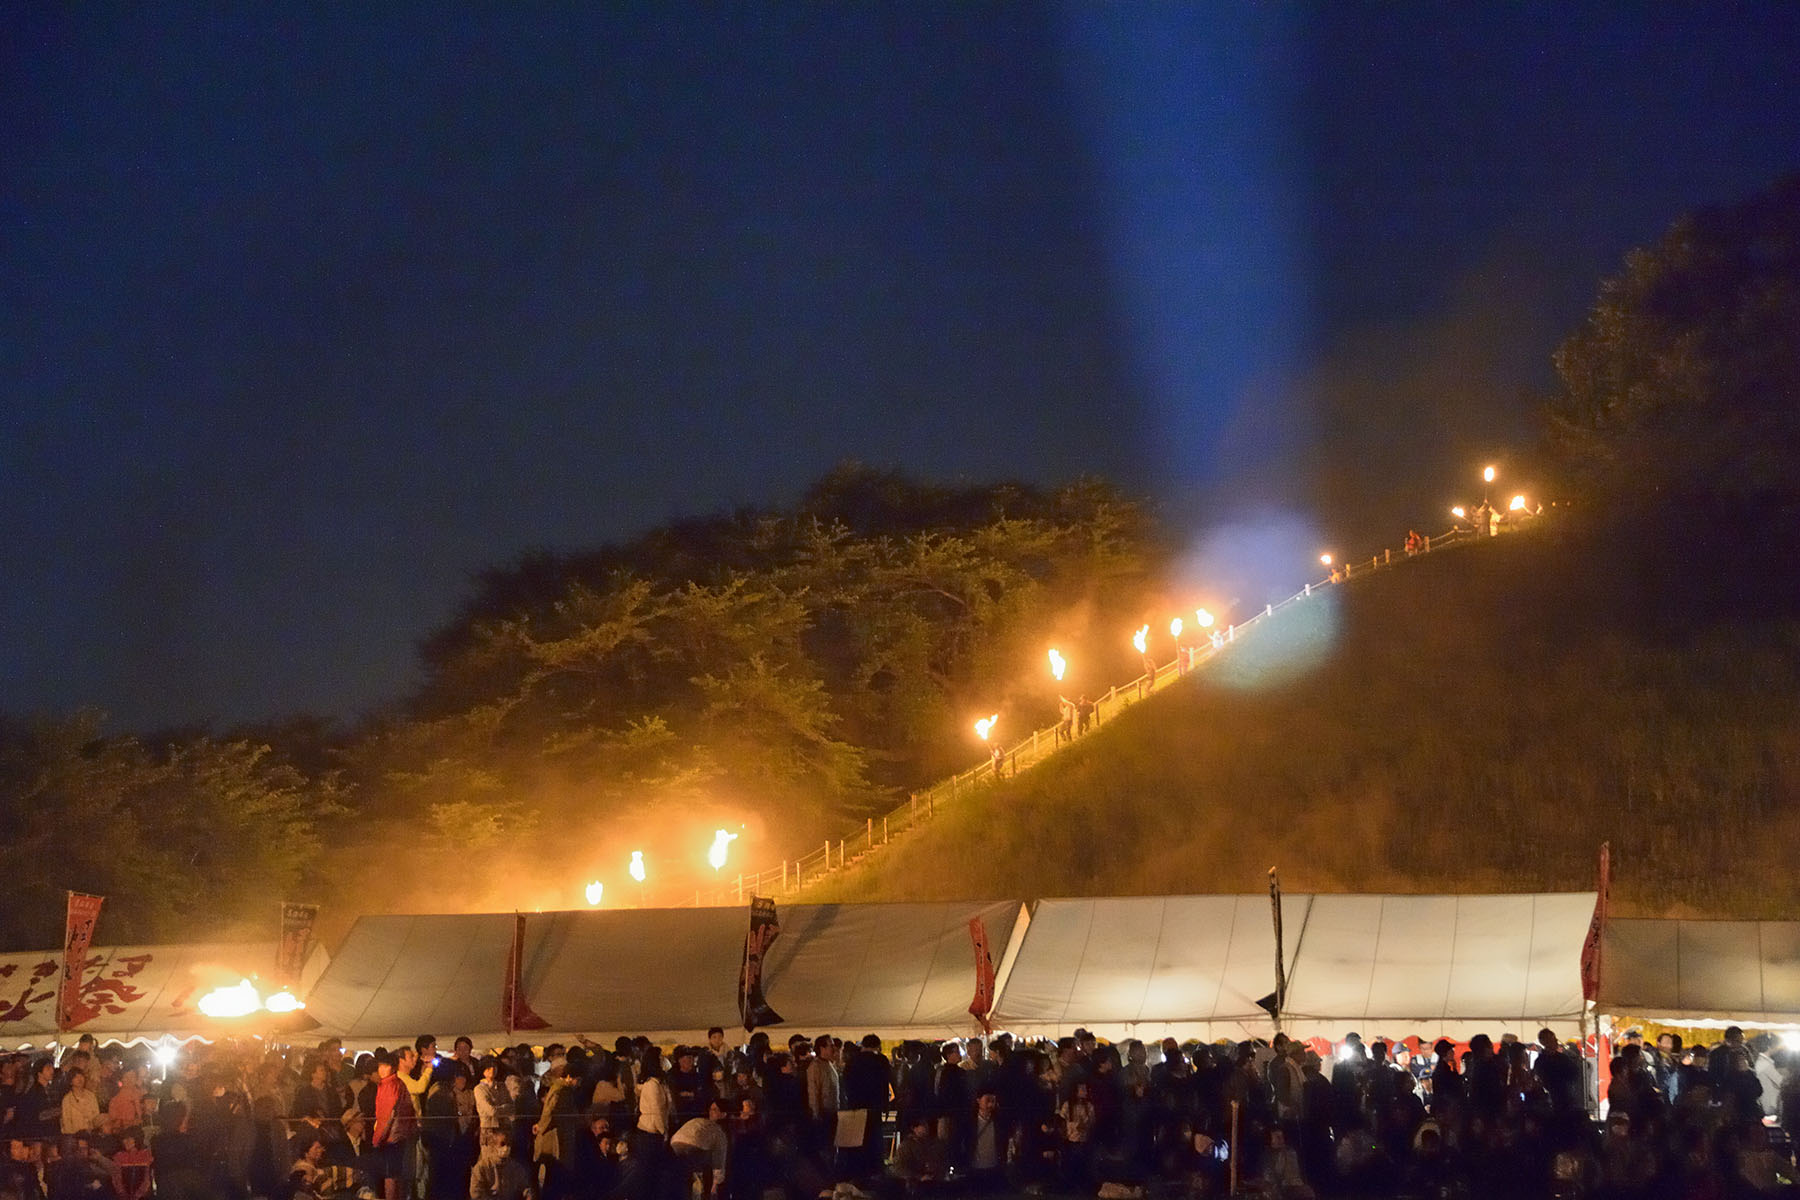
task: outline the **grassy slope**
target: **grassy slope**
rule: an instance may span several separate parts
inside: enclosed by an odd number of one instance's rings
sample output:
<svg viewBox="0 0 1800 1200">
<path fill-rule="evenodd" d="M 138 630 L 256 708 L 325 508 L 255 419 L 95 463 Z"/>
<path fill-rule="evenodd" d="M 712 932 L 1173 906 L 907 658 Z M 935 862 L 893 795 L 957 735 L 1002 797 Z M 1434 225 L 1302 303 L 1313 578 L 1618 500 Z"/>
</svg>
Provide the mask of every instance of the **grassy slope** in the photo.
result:
<svg viewBox="0 0 1800 1200">
<path fill-rule="evenodd" d="M 1547 529 L 1411 564 L 1301 606 L 1168 695 L 1134 709 L 1048 764 L 956 808 L 808 898 L 863 899 L 1256 891 L 1277 864 L 1290 891 L 1503 891 L 1592 887 L 1597 843 L 1613 842 L 1616 911 L 1622 915 L 1795 916 L 1800 884 L 1786 868 L 1800 838 L 1800 624 L 1790 607 L 1740 604 L 1714 568 L 1623 553 L 1605 537 Z"/>
</svg>

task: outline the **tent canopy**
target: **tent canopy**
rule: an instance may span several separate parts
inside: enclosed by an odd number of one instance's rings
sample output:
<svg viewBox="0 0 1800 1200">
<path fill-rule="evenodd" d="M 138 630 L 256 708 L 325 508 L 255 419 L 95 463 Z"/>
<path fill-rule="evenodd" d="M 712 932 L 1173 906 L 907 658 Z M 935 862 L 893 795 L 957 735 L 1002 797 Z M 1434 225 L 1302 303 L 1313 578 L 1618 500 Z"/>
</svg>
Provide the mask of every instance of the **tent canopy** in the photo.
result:
<svg viewBox="0 0 1800 1200">
<path fill-rule="evenodd" d="M 1255 1002 L 1275 989 L 1272 908 L 1268 896 L 1214 896 L 1048 899 L 1034 903 L 1005 983 L 995 1024 L 1023 1032 L 1066 1032 L 1078 1025 L 1100 1028 L 1238 1026 L 1268 1024 L 1267 1015 Z M 1305 910 L 1305 897 L 1284 898 L 1289 964 Z"/>
<path fill-rule="evenodd" d="M 1609 1013 L 1630 1013 L 1654 1019 L 1727 1021 L 1762 1024 L 1800 1024 L 1800 922 L 1633 919 L 1609 919 L 1602 940 L 1600 1009 Z"/>
<path fill-rule="evenodd" d="M 981 917 L 995 956 L 1007 945 L 1022 907 L 1017 900 L 942 903 L 784 906 L 779 912 L 782 931 L 764 963 L 765 995 L 788 1029 L 944 1036 L 970 1033 L 975 1026 L 967 1010 L 974 993 L 974 962 L 968 923 Z M 527 1006 L 555 1032 L 683 1037 L 736 1021 L 738 976 L 748 923 L 745 908 L 583 910 L 524 915 L 521 991 Z M 363 1042 L 408 1039 L 423 1031 L 463 1034 L 490 1041 L 506 1037 L 501 1010 L 515 915 L 368 916 L 359 920 L 308 999 L 308 1013 L 325 1031 Z"/>
<path fill-rule="evenodd" d="M 101 947 L 91 948 L 84 966 L 81 1000 L 96 1014 L 65 1035 L 69 1039 L 89 1032 L 102 1041 L 126 1041 L 218 1035 L 222 1027 L 194 1007 L 204 993 L 247 977 L 270 974 L 275 962 L 276 946 L 272 943 L 198 944 Z M 0 954 L 0 1044 L 41 1043 L 60 1039 L 56 1027 L 56 991 L 63 952 L 59 950 Z M 299 983 L 302 992 L 319 976 L 327 957 L 316 948 Z"/>
<path fill-rule="evenodd" d="M 1596 898 L 1592 892 L 1555 894 L 1439 896 L 1284 895 L 1282 912 L 1288 988 L 1282 1029 L 1299 1036 L 1339 1035 L 1348 1030 L 1459 1036 L 1531 1027 L 1576 1028 L 1583 1008 L 1578 959 Z M 1066 1032 L 1079 1023 L 1107 1036 L 1242 1036 L 1269 1033 L 1270 1021 L 1256 1001 L 1275 990 L 1275 937 L 1267 895 L 1042 900 L 1033 905 L 1001 997 L 996 1023 L 1025 1032 Z"/>
<path fill-rule="evenodd" d="M 998 965 L 996 1025 L 1023 1033 L 1065 1033 L 1082 1024 L 1107 1037 L 1267 1035 L 1272 1025 L 1257 1001 L 1274 991 L 1274 937 L 1267 895 L 789 906 L 780 908 L 782 931 L 765 964 L 765 992 L 787 1030 L 939 1037 L 970 1033 L 975 974 L 967 922 L 980 916 Z M 1593 893 L 1530 895 L 1418 896 L 1288 895 L 1282 900 L 1288 991 L 1283 1027 L 1295 1035 L 1448 1035 L 1576 1027 L 1583 1009 L 1578 961 L 1595 900 Z M 685 1037 L 733 1021 L 747 910 L 736 907 L 556 912 L 526 915 L 521 958 L 522 997 L 551 1032 Z M 325 1031 L 366 1042 L 408 1039 L 423 1031 L 498 1040 L 506 1035 L 501 1015 L 514 914 L 365 917 L 358 922 L 308 1000 L 308 1013 Z"/>
</svg>

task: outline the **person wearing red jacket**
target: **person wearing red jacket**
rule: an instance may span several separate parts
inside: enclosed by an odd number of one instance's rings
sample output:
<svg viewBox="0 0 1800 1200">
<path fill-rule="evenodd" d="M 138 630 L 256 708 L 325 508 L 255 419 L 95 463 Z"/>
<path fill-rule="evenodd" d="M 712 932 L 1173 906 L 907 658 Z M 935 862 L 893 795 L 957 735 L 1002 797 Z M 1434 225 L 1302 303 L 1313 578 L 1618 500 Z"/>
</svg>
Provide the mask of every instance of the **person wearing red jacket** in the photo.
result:
<svg viewBox="0 0 1800 1200">
<path fill-rule="evenodd" d="M 376 1171 L 380 1176 L 384 1200 L 399 1200 L 405 1153 L 418 1129 L 418 1117 L 410 1095 L 398 1076 L 396 1061 L 391 1054 L 385 1052 L 378 1057 L 374 1120 L 371 1133 L 372 1155 Z"/>
</svg>

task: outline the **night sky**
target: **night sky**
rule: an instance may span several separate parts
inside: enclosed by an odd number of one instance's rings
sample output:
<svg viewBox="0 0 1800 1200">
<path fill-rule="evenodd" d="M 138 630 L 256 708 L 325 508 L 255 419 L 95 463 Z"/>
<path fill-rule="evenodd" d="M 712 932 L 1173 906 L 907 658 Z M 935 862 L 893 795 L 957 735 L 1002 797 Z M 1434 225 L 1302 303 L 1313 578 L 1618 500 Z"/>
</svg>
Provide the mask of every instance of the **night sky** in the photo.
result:
<svg viewBox="0 0 1800 1200">
<path fill-rule="evenodd" d="M 1061 481 L 1095 471 L 1152 496 L 1197 533 L 1243 506 L 1275 506 L 1322 541 L 1380 545 L 1394 523 L 1430 522 L 1480 461 L 1528 446 L 1527 392 L 1548 385 L 1548 353 L 1628 247 L 1651 240 L 1684 208 L 1736 200 L 1800 165 L 1800 5 L 1698 5 L 1056 5 L 486 6 L 476 14 L 401 1 L 376 5 L 8 5 L 0 37 L 0 711 L 103 707 L 119 729 L 308 712 L 350 718 L 406 693 L 417 641 L 454 612 L 474 573 L 535 548 L 576 548 L 625 537 L 673 516 L 785 500 L 847 456 L 936 479 Z"/>
</svg>

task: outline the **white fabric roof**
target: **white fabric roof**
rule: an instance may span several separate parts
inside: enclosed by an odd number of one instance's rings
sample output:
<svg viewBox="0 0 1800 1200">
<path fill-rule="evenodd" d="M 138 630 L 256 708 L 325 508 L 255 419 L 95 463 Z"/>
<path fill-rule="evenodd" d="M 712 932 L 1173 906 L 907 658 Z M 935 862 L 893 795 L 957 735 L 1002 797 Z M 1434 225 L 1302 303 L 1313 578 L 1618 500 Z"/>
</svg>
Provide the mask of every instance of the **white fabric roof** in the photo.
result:
<svg viewBox="0 0 1800 1200">
<path fill-rule="evenodd" d="M 1274 991 L 1274 940 L 1268 896 L 1198 896 L 1038 900 L 1033 906 L 1005 984 L 995 1023 L 1018 1032 L 1068 1032 L 1077 1026 L 1144 1029 L 1139 1035 L 1198 1032 L 1215 1023 L 1230 1031 L 1246 1024 L 1266 1028 L 1268 1019 L 1255 1000 Z M 1287 896 L 1282 909 L 1290 959 L 1304 917 L 1306 897 Z"/>
<path fill-rule="evenodd" d="M 1348 1031 L 1461 1036 L 1475 1032 L 1535 1031 L 1545 1025 L 1564 1031 L 1579 1025 L 1583 1004 L 1579 959 L 1597 898 L 1592 892 L 1506 895 L 1426 896 L 1315 895 L 1294 952 L 1296 961 L 1289 982 L 1284 1028 L 1303 1036 Z"/>
<path fill-rule="evenodd" d="M 268 976 L 274 965 L 276 946 L 272 943 L 204 944 L 98 947 L 90 949 L 82 987 L 85 1002 L 100 1009 L 99 1015 L 79 1025 L 68 1037 L 90 1032 L 103 1042 L 216 1035 L 221 1027 L 194 1008 L 199 997 L 212 989 L 254 975 Z M 41 1043 L 56 1039 L 55 996 L 62 950 L 0 954 L 0 1044 Z M 302 991 L 323 968 L 327 956 L 316 949 L 301 982 Z"/>
<path fill-rule="evenodd" d="M 1631 919 L 1609 919 L 1602 941 L 1600 1010 L 1610 1013 L 1628 1013 L 1649 1018 L 1692 1019 L 1781 1024 L 1800 1023 L 1800 922 Z"/>
<path fill-rule="evenodd" d="M 967 1009 L 974 992 L 974 961 L 966 925 L 971 917 L 982 916 L 997 965 L 1022 908 L 1018 900 L 916 904 L 784 905 L 778 911 L 782 929 L 765 965 L 765 995 L 790 1031 L 962 1035 L 975 1029 Z M 527 1005 L 557 1033 L 696 1036 L 714 1023 L 730 1027 L 736 1019 L 736 983 L 748 920 L 747 907 L 553 912 L 526 916 L 522 991 Z M 308 998 L 308 1014 L 327 1032 L 362 1041 L 389 1041 L 427 1032 L 496 1041 L 506 1033 L 500 1016 L 513 914 L 362 917 Z"/>
<path fill-rule="evenodd" d="M 1419 896 L 1284 895 L 1283 916 L 1288 982 L 1283 1028 L 1298 1037 L 1345 1032 L 1450 1035 L 1548 1025 L 1574 1029 L 1583 1010 L 1578 958 L 1595 902 L 1593 893 L 1529 895 Z M 1106 1037 L 1237 1036 L 1270 1031 L 1268 1016 L 1254 1003 L 1275 989 L 1273 928 L 1267 895 L 1042 900 L 1033 905 L 1001 997 L 996 1024 L 1027 1033 L 1067 1033 L 1079 1023 Z"/>
</svg>

